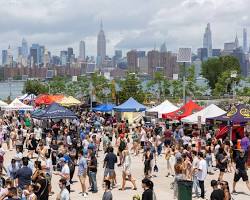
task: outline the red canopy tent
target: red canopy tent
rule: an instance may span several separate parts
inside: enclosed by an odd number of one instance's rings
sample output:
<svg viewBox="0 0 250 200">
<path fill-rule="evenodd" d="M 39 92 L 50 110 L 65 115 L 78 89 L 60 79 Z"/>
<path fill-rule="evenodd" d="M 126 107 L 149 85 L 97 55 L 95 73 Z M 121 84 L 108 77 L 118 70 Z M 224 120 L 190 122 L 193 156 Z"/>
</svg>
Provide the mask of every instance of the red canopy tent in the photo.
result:
<svg viewBox="0 0 250 200">
<path fill-rule="evenodd" d="M 163 120 L 164 119 L 179 120 L 194 113 L 199 111 L 203 109 L 202 107 L 195 103 L 191 100 L 188 102 L 180 108 L 177 110 L 173 112 L 164 114 L 162 116 Z"/>
<path fill-rule="evenodd" d="M 38 105 L 43 105 L 41 104 L 49 105 L 53 103 L 58 101 L 59 100 L 63 99 L 64 95 L 52 95 L 42 94 L 44 95 L 39 95 L 35 100 L 35 104 Z"/>
</svg>

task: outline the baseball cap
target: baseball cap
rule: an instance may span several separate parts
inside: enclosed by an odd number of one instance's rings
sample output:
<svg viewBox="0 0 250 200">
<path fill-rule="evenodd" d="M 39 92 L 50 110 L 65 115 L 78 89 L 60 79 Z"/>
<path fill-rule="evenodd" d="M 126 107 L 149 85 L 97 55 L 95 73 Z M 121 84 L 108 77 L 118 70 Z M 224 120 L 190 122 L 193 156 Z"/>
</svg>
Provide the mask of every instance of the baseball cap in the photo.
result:
<svg viewBox="0 0 250 200">
<path fill-rule="evenodd" d="M 58 160 L 61 162 L 66 162 L 66 159 L 63 157 L 62 157 Z"/>
</svg>

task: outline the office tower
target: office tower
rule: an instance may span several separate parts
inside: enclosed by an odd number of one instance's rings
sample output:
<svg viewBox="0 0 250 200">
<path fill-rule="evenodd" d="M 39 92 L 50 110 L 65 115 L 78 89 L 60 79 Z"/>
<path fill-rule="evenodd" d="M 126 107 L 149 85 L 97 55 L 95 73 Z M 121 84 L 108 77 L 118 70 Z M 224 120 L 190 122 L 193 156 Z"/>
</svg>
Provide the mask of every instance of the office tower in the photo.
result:
<svg viewBox="0 0 250 200">
<path fill-rule="evenodd" d="M 61 51 L 60 54 L 60 62 L 62 66 L 66 66 L 67 62 L 68 55 L 67 57 L 68 51 Z"/>
<path fill-rule="evenodd" d="M 121 59 L 122 57 L 122 50 L 115 50 L 115 56 L 117 59 Z"/>
<path fill-rule="evenodd" d="M 2 50 L 2 65 L 6 65 L 7 63 L 8 55 L 8 51 L 6 50 Z"/>
<path fill-rule="evenodd" d="M 18 57 L 22 56 L 22 47 L 18 47 Z"/>
<path fill-rule="evenodd" d="M 208 23 L 206 28 L 205 31 L 203 38 L 203 48 L 206 48 L 208 52 L 208 58 L 211 57 L 212 57 L 212 35 L 210 27 L 210 23 Z"/>
<path fill-rule="evenodd" d="M 243 30 L 243 51 L 245 54 L 248 50 L 247 39 L 247 30 L 245 27 Z"/>
<path fill-rule="evenodd" d="M 79 59 L 80 61 L 84 61 L 85 59 L 85 42 L 84 41 L 80 41 L 79 46 Z"/>
<path fill-rule="evenodd" d="M 200 61 L 202 61 L 202 62 L 207 60 L 208 58 L 208 49 L 206 48 L 199 48 L 197 51 L 197 55 Z"/>
<path fill-rule="evenodd" d="M 144 57 L 146 56 L 146 52 L 144 51 L 137 51 L 137 55 L 139 58 Z"/>
<path fill-rule="evenodd" d="M 44 62 L 43 62 L 45 67 L 49 66 L 50 62 L 50 53 L 46 48 L 44 51 Z"/>
<path fill-rule="evenodd" d="M 138 60 L 138 64 L 139 72 L 142 74 L 148 74 L 148 59 L 145 55 L 145 57 L 139 57 Z"/>
<path fill-rule="evenodd" d="M 26 40 L 24 38 L 22 41 L 22 56 L 26 58 L 27 58 L 29 53 L 28 50 L 28 44 Z"/>
<path fill-rule="evenodd" d="M 103 63 L 105 59 L 106 53 L 106 40 L 102 22 L 101 23 L 100 28 L 100 32 L 98 33 L 97 42 L 97 66 L 100 67 Z"/>
<path fill-rule="evenodd" d="M 221 55 L 221 49 L 213 49 L 212 52 L 212 56 L 215 57 L 220 57 Z"/>
<path fill-rule="evenodd" d="M 7 65 L 9 66 L 13 66 L 13 53 L 11 48 L 9 44 L 9 46 L 7 52 Z"/>
<path fill-rule="evenodd" d="M 235 47 L 236 49 L 239 48 L 239 42 L 237 34 L 236 33 L 235 42 Z"/>
<path fill-rule="evenodd" d="M 177 74 L 179 73 L 179 69 L 176 59 L 177 61 L 177 57 L 176 55 L 171 53 L 172 52 L 160 52 L 160 68 L 158 69 L 162 70 L 164 76 L 168 78 L 168 79 L 172 79 L 173 78 L 173 74 Z"/>
<path fill-rule="evenodd" d="M 73 52 L 73 48 L 69 47 L 67 51 L 67 61 L 69 64 L 74 54 Z"/>
<path fill-rule="evenodd" d="M 30 57 L 31 57 L 33 62 L 31 63 L 34 64 L 38 66 L 42 64 L 44 64 L 44 57 L 45 47 L 43 46 L 38 45 L 40 44 L 32 44 L 32 46 L 30 48 Z"/>
<path fill-rule="evenodd" d="M 147 58 L 148 56 L 148 72 L 151 77 L 153 77 L 154 73 L 156 72 L 156 68 L 160 66 L 160 55 L 159 51 L 155 50 L 151 50 L 153 51 L 148 51 Z"/>
<path fill-rule="evenodd" d="M 128 71 L 133 73 L 137 73 L 139 71 L 138 66 L 138 55 L 136 50 L 132 50 L 128 52 L 127 53 L 127 57 Z"/>
<path fill-rule="evenodd" d="M 165 42 L 161 45 L 160 50 L 161 54 L 163 52 L 167 52 L 166 43 Z"/>
</svg>

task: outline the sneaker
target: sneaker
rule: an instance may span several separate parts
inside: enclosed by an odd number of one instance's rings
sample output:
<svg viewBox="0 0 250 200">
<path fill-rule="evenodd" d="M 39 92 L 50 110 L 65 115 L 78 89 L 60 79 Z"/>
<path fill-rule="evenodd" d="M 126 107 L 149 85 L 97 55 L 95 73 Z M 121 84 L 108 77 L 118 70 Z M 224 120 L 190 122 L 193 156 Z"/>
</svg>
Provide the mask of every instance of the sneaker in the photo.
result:
<svg viewBox="0 0 250 200">
<path fill-rule="evenodd" d="M 87 193 L 83 193 L 82 195 L 83 197 L 87 197 L 89 195 Z"/>
</svg>

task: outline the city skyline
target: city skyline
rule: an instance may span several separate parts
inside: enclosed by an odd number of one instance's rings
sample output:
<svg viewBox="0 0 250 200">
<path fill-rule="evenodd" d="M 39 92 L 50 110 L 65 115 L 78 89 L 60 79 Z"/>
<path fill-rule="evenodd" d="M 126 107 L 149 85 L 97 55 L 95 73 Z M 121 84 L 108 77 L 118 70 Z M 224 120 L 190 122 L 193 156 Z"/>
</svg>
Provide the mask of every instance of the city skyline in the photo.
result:
<svg viewBox="0 0 250 200">
<path fill-rule="evenodd" d="M 2 9 L 0 13 L 2 19 L 8 18 L 8 23 L 4 20 L 0 20 L 1 31 L 0 32 L 0 49 L 7 49 L 9 43 L 14 50 L 20 45 L 20 41 L 24 38 L 28 41 L 29 45 L 33 43 L 38 43 L 44 45 L 54 54 L 59 55 L 60 51 L 68 47 L 72 47 L 78 51 L 79 41 L 84 40 L 86 44 L 86 55 L 96 55 L 96 36 L 99 30 L 100 19 L 103 19 L 105 26 L 105 31 L 107 42 L 107 55 L 113 55 L 114 49 L 121 49 L 124 51 L 131 49 L 143 49 L 148 50 L 153 48 L 155 44 L 158 48 L 164 41 L 168 50 L 175 51 L 181 46 L 190 46 L 194 49 L 202 46 L 202 36 L 204 32 L 204 28 L 207 23 L 211 23 L 213 35 L 213 44 L 214 48 L 223 48 L 224 42 L 229 41 L 238 33 L 240 43 L 242 47 L 242 29 L 245 27 L 249 29 L 249 11 L 250 7 L 249 0 L 230 0 L 230 2 L 223 0 L 218 2 L 213 0 L 177 0 L 173 2 L 167 2 L 163 0 L 155 1 L 145 1 L 139 0 L 135 2 L 125 1 L 118 2 L 113 0 L 106 2 L 98 0 L 93 1 L 87 0 L 86 1 L 76 0 L 71 1 L 65 0 L 50 1 L 46 0 L 40 2 L 37 0 L 22 0 L 18 1 L 13 0 L 9 1 L 0 1 L 0 6 Z"/>
</svg>

